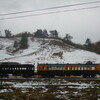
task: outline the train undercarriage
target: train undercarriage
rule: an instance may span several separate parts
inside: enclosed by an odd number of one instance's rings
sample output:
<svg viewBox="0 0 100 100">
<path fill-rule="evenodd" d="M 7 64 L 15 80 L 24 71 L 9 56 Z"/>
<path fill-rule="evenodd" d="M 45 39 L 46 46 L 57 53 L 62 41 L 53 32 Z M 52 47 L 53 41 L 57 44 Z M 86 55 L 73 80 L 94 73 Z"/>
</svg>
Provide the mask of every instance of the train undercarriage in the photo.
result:
<svg viewBox="0 0 100 100">
<path fill-rule="evenodd" d="M 98 71 L 44 71 L 46 72 L 42 71 L 38 71 L 38 75 L 41 75 L 43 77 L 49 77 L 62 76 L 82 76 L 84 78 L 88 78 L 86 77 L 92 78 L 97 77 L 95 76 L 100 74 L 100 72 Z"/>
</svg>

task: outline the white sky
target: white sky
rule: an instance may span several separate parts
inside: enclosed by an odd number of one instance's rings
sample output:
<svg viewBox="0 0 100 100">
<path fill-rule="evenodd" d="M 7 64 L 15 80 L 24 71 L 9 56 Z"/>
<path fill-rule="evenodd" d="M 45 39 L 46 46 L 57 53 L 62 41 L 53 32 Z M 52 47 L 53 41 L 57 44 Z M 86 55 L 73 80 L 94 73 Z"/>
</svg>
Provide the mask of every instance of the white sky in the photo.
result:
<svg viewBox="0 0 100 100">
<path fill-rule="evenodd" d="M 8 29 L 12 31 L 13 34 L 19 33 L 25 31 L 33 32 L 37 30 L 35 29 L 41 29 L 54 30 L 56 29 L 61 37 L 64 37 L 66 33 L 68 33 L 73 36 L 73 40 L 71 41 L 75 41 L 77 43 L 84 43 L 86 39 L 86 38 L 90 38 L 93 42 L 100 40 L 100 8 L 95 8 L 97 9 L 83 10 L 77 11 L 73 11 L 56 14 L 46 15 L 36 16 L 24 18 L 16 19 L 4 20 L 0 20 L 0 30 L 4 36 L 4 29 Z M 0 14 L 5 13 L 7 13 L 21 11 L 45 8 L 59 6 L 63 5 L 67 5 L 77 3 L 89 2 L 96 1 L 100 1 L 98 0 L 0 0 Z M 96 3 L 96 4 L 85 5 L 73 7 L 59 9 L 55 10 L 51 10 L 36 12 L 24 14 L 20 14 L 22 15 L 25 15 L 39 13 L 54 11 L 65 10 L 73 9 L 78 8 L 88 7 L 95 6 L 100 6 L 100 3 Z M 4 17 L 0 16 L 0 18 L 3 18 L 10 17 L 12 16 L 8 16 Z M 12 15 L 15 16 L 19 16 L 17 15 Z"/>
</svg>

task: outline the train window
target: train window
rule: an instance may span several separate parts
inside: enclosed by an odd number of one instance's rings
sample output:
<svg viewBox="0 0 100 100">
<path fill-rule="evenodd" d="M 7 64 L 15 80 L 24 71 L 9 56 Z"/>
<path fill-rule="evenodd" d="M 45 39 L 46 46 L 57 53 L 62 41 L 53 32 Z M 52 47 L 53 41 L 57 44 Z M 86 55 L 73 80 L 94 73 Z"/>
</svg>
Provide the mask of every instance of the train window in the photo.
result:
<svg viewBox="0 0 100 100">
<path fill-rule="evenodd" d="M 58 70 L 58 67 L 56 67 L 56 70 Z"/>
<path fill-rule="evenodd" d="M 51 67 L 49 67 L 49 70 L 51 70 Z"/>
<path fill-rule="evenodd" d="M 53 70 L 53 67 L 51 67 L 51 70 Z"/>
<path fill-rule="evenodd" d="M 85 67 L 83 65 L 83 70 L 85 70 Z"/>
<path fill-rule="evenodd" d="M 75 70 L 77 70 L 77 67 L 75 67 Z"/>
<path fill-rule="evenodd" d="M 70 70 L 70 67 L 68 67 L 68 70 Z"/>
<path fill-rule="evenodd" d="M 72 67 L 72 70 L 75 70 L 75 67 Z"/>
<path fill-rule="evenodd" d="M 52 70 L 55 70 L 55 67 L 52 67 Z"/>
<path fill-rule="evenodd" d="M 31 69 L 34 70 L 34 68 Z"/>
<path fill-rule="evenodd" d="M 59 70 L 61 70 L 61 67 L 59 67 Z"/>
<path fill-rule="evenodd" d="M 90 70 L 90 67 L 88 67 L 88 70 Z"/>
<path fill-rule="evenodd" d="M 63 67 L 61 67 L 60 70 L 63 70 Z"/>
<path fill-rule="evenodd" d="M 87 70 L 87 67 L 84 67 L 84 70 Z"/>
<path fill-rule="evenodd" d="M 57 67 L 55 65 L 55 70 L 57 70 Z"/>
<path fill-rule="evenodd" d="M 56 69 L 56 67 L 52 67 L 54 68 L 55 71 Z"/>
<path fill-rule="evenodd" d="M 62 70 L 64 70 L 64 67 L 62 67 Z"/>
<path fill-rule="evenodd" d="M 92 66 L 92 70 L 95 70 L 95 67 Z"/>
<path fill-rule="evenodd" d="M 59 67 L 57 67 L 57 70 L 59 70 Z"/>
<path fill-rule="evenodd" d="M 52 67 L 49 67 L 49 70 L 52 70 Z"/>
<path fill-rule="evenodd" d="M 49 68 L 50 67 L 47 67 L 47 71 Z"/>
<path fill-rule="evenodd" d="M 71 69 L 73 70 L 73 66 Z"/>
<path fill-rule="evenodd" d="M 55 70 L 58 68 L 55 66 L 54 69 Z"/>
<path fill-rule="evenodd" d="M 54 70 L 54 67 L 51 67 L 51 70 Z"/>
<path fill-rule="evenodd" d="M 28 67 L 28 70 L 30 70 L 30 67 Z"/>
<path fill-rule="evenodd" d="M 69 67 L 66 67 L 66 70 L 69 70 Z"/>
<path fill-rule="evenodd" d="M 78 66 L 78 70 L 81 70 L 80 66 L 79 68 Z"/>
<path fill-rule="evenodd" d="M 81 67 L 81 71 L 82 70 L 85 68 Z"/>
<path fill-rule="evenodd" d="M 58 70 L 60 70 L 60 67 L 58 67 Z"/>
</svg>

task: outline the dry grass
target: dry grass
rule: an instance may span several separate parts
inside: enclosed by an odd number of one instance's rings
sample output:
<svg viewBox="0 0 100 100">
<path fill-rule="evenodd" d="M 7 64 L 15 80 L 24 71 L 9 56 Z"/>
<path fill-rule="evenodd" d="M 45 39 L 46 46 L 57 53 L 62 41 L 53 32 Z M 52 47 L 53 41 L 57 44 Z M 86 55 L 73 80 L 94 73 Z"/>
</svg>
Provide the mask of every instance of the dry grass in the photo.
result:
<svg viewBox="0 0 100 100">
<path fill-rule="evenodd" d="M 27 80 L 28 79 L 23 80 L 19 80 L 20 79 L 16 80 L 0 80 L 2 81 L 0 85 L 0 90 L 7 89 L 7 92 L 0 93 L 0 100 L 96 100 L 100 99 L 100 81 L 91 81 L 91 83 L 96 84 L 98 84 L 94 86 L 90 86 L 86 88 L 75 88 L 79 86 L 75 85 L 71 85 L 61 86 L 55 86 L 49 85 L 39 87 L 38 85 L 35 89 L 33 85 L 33 88 L 26 88 L 26 90 L 24 89 L 25 90 L 24 92 L 22 88 L 16 88 L 9 84 L 7 84 L 6 81 L 20 83 L 28 82 L 32 82 L 32 81 L 31 79 Z M 41 81 L 48 82 L 57 82 L 55 81 L 59 82 L 59 80 L 45 79 L 41 79 L 41 80 L 37 78 L 35 80 L 34 78 L 33 82 L 43 82 Z M 71 82 L 79 82 L 77 83 L 81 84 L 85 83 L 90 84 L 90 81 L 68 81 Z M 62 82 L 62 78 L 60 81 Z M 5 82 L 6 84 L 2 84 Z M 72 88 L 69 87 L 72 86 Z M 66 82 L 68 82 L 67 80 Z"/>
</svg>

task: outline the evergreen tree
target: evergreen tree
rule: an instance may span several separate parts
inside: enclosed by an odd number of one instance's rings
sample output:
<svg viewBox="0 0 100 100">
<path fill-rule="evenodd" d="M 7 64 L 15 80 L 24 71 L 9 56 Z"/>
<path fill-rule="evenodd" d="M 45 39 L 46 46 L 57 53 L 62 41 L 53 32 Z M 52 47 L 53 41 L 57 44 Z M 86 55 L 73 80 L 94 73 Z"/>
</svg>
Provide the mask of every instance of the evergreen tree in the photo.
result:
<svg viewBox="0 0 100 100">
<path fill-rule="evenodd" d="M 86 46 L 90 46 L 92 44 L 90 39 L 88 38 L 87 37 L 85 44 Z"/>
<path fill-rule="evenodd" d="M 94 50 L 94 45 L 89 38 L 87 38 L 85 44 L 85 49 L 89 50 L 90 51 L 94 51 L 95 49 Z"/>
<path fill-rule="evenodd" d="M 48 37 L 48 33 L 46 29 L 45 29 L 42 31 L 41 29 L 37 29 L 37 30 L 38 31 L 34 32 L 34 36 L 36 37 L 45 38 L 43 37 Z"/>
<path fill-rule="evenodd" d="M 16 48 L 18 47 L 18 42 L 16 41 L 14 41 L 14 43 L 13 47 Z"/>
<path fill-rule="evenodd" d="M 28 39 L 27 32 L 25 32 L 24 34 L 23 32 L 20 43 L 20 48 L 23 49 L 27 49 L 28 47 Z"/>
<path fill-rule="evenodd" d="M 64 36 L 64 41 L 69 42 L 71 42 L 71 40 L 73 37 L 68 34 L 66 34 L 65 38 Z"/>
<path fill-rule="evenodd" d="M 7 38 L 11 37 L 12 33 L 11 35 L 11 31 L 7 30 L 5 30 L 5 35 Z"/>
<path fill-rule="evenodd" d="M 44 36 L 47 37 L 49 36 L 47 30 L 45 28 L 43 31 Z"/>
<path fill-rule="evenodd" d="M 100 54 L 100 41 L 98 41 L 96 42 L 94 48 L 95 46 L 95 52 L 99 54 Z"/>
<path fill-rule="evenodd" d="M 58 38 L 58 32 L 56 30 L 52 30 L 53 31 L 50 31 L 52 39 L 53 38 Z"/>
</svg>

